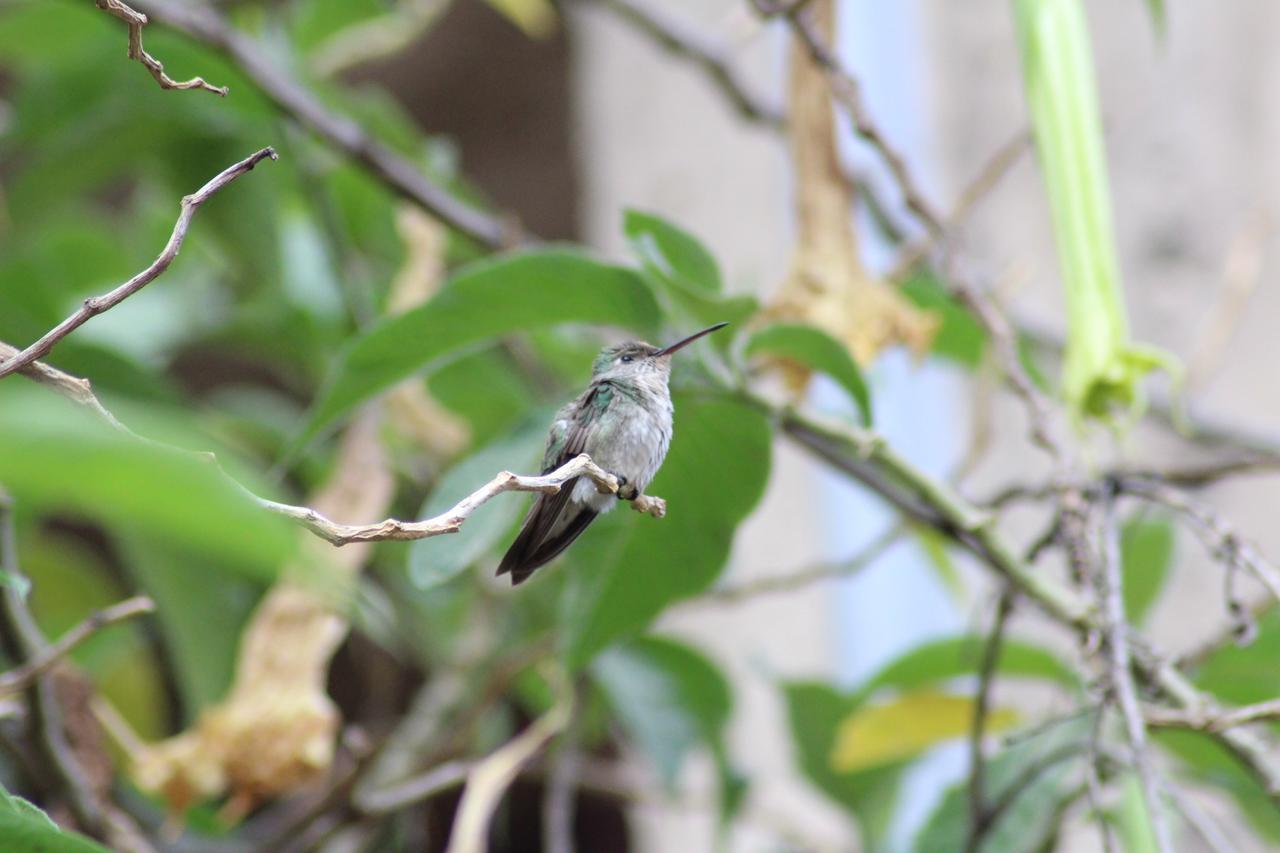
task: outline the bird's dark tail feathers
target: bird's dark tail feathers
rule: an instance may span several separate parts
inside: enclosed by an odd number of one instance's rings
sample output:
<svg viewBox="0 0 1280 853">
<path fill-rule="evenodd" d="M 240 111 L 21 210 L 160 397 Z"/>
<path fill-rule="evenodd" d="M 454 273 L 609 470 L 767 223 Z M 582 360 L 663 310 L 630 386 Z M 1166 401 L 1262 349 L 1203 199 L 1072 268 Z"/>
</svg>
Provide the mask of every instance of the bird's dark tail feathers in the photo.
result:
<svg viewBox="0 0 1280 853">
<path fill-rule="evenodd" d="M 562 513 L 573 511 L 567 499 L 572 490 L 572 482 L 566 484 L 557 495 L 539 497 L 524 523 L 520 532 L 500 562 L 496 575 L 510 574 L 513 586 L 522 583 L 537 569 L 554 559 L 576 540 L 597 516 L 595 511 L 585 508 L 578 509 L 576 515 L 562 529 L 552 533 Z"/>
</svg>

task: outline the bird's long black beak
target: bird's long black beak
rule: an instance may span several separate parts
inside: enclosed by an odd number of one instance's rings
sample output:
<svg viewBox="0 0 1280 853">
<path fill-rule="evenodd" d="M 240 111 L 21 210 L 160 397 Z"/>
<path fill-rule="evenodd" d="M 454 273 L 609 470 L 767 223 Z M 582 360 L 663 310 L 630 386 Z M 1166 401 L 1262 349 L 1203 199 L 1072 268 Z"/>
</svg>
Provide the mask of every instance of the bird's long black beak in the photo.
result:
<svg viewBox="0 0 1280 853">
<path fill-rule="evenodd" d="M 662 357 L 671 355 L 686 346 L 707 335 L 728 325 L 728 322 L 721 322 L 693 334 L 654 353 L 652 357 Z"/>
</svg>

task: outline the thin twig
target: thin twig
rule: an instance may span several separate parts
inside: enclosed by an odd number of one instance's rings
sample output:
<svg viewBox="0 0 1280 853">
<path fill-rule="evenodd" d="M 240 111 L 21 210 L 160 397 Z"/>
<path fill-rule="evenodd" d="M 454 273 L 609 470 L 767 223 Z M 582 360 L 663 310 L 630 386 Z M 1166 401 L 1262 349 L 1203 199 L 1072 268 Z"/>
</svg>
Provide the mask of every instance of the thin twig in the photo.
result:
<svg viewBox="0 0 1280 853">
<path fill-rule="evenodd" d="M 46 646 L 20 666 L 0 674 L 0 697 L 26 689 L 84 641 L 102 629 L 155 610 L 155 603 L 147 596 L 136 596 L 102 610 L 94 612 L 53 643 Z"/>
<path fill-rule="evenodd" d="M 595 482 L 602 493 L 617 493 L 618 485 L 616 478 L 596 465 L 587 454 L 581 454 L 550 473 L 542 476 L 523 476 L 505 471 L 443 513 L 429 519 L 413 522 L 390 519 L 367 525 L 350 525 L 333 522 L 312 508 L 284 504 L 259 498 L 259 503 L 268 510 L 292 519 L 335 546 L 356 542 L 391 541 L 408 541 L 455 533 L 477 508 L 499 494 L 511 491 L 534 492 L 553 494 L 578 477 L 586 477 Z M 632 502 L 633 508 L 657 518 L 665 516 L 665 502 L 660 498 L 640 494 Z"/>
<path fill-rule="evenodd" d="M 1182 515 L 1190 520 L 1215 558 L 1228 566 L 1235 566 L 1247 572 L 1260 582 L 1276 600 L 1280 602 L 1280 569 L 1268 560 L 1230 524 L 1209 506 L 1158 480 L 1138 477 L 1116 479 L 1118 487 L 1127 493 L 1164 506 Z"/>
<path fill-rule="evenodd" d="M 103 405 L 94 394 L 89 380 L 73 376 L 39 361 L 35 361 L 19 370 L 19 373 L 51 389 L 73 401 L 92 410 L 95 414 L 114 428 L 128 434 L 135 435 L 109 411 Z M 0 365 L 19 354 L 19 349 L 0 340 Z"/>
<path fill-rule="evenodd" d="M 132 853 L 150 853 L 151 846 L 130 818 L 104 798 L 86 776 L 65 735 L 61 708 L 57 701 L 53 684 L 44 666 L 35 674 L 33 687 L 27 694 L 31 715 L 31 737 L 44 766 L 49 770 L 77 823 L 88 833 L 108 840 L 115 848 Z M 7 584 L 0 592 L 0 620 L 22 661 L 43 661 L 48 654 L 49 647 L 26 603 L 25 595 L 18 587 L 24 584 Z M 25 580 L 17 559 L 17 546 L 10 498 L 0 490 L 0 569 L 14 579 Z"/>
<path fill-rule="evenodd" d="M 737 585 L 712 590 L 690 601 L 694 605 L 709 603 L 722 604 L 735 604 L 762 596 L 792 591 L 817 582 L 853 575 L 872 565 L 903 537 L 909 528 L 905 525 L 897 524 L 889 527 L 853 557 L 839 562 L 820 564 L 784 574 L 773 575 Z"/>
<path fill-rule="evenodd" d="M 1149 706 L 1144 712 L 1147 721 L 1153 726 L 1168 728 L 1182 728 L 1211 733 L 1223 732 L 1236 727 L 1256 723 L 1280 720 L 1280 699 L 1274 699 L 1230 709 L 1207 711 L 1203 709 L 1191 711 Z"/>
<path fill-rule="evenodd" d="M 570 719 L 574 703 L 572 690 L 561 684 L 558 698 L 552 708 L 532 723 L 522 732 L 472 768 L 458 809 L 447 849 L 448 853 L 481 853 L 486 849 L 489 825 L 494 811 L 506 791 L 525 765 L 565 728 Z"/>
<path fill-rule="evenodd" d="M 984 650 L 979 672 L 979 680 L 969 741 L 970 774 L 969 781 L 969 830 L 965 849 L 970 853 L 979 849 L 985 832 L 992 824 L 992 814 L 986 807 L 986 765 L 983 753 L 983 746 L 994 678 L 1008 620 L 1013 608 L 1013 595 L 1007 587 L 999 597 L 991 630 Z"/>
<path fill-rule="evenodd" d="M 234 29 L 208 4 L 188 4 L 167 0 L 133 0 L 134 5 L 147 13 L 154 22 L 175 30 L 226 55 L 273 104 L 356 162 L 392 191 L 425 209 L 461 233 L 489 248 L 504 248 L 527 241 L 513 215 L 490 215 L 457 199 L 447 189 L 429 179 L 418 165 L 399 155 L 367 133 L 358 122 L 330 111 L 314 94 L 270 59 L 276 52 L 267 45 Z"/>
<path fill-rule="evenodd" d="M 1158 794 L 1160 786 L 1148 752 L 1146 730 L 1131 669 L 1127 624 L 1124 610 L 1118 523 L 1115 517 L 1114 496 L 1108 495 L 1103 499 L 1099 514 L 1101 541 L 1101 557 L 1098 575 L 1099 598 L 1103 606 L 1103 620 L 1102 629 L 1108 654 L 1108 686 L 1124 721 L 1132 755 L 1131 760 L 1140 781 L 1146 809 L 1157 847 L 1163 853 L 1170 853 L 1174 849 Z"/>
<path fill-rule="evenodd" d="M 62 339 L 93 317 L 114 307 L 163 274 L 178 254 L 186 235 L 191 219 L 200 206 L 221 189 L 242 175 L 250 171 L 264 159 L 277 159 L 276 151 L 268 147 L 225 169 L 193 194 L 182 198 L 181 211 L 167 244 L 154 262 L 148 267 L 106 294 L 85 299 L 79 309 L 17 355 L 0 364 L 0 378 L 23 369 L 44 356 Z"/>
<path fill-rule="evenodd" d="M 769 100 L 749 86 L 732 63 L 728 49 L 664 11 L 641 0 L 579 0 L 581 5 L 595 5 L 608 9 L 674 56 L 685 60 L 700 68 L 742 118 L 779 129 L 785 125 L 785 118 L 782 106 Z"/>
<path fill-rule="evenodd" d="M 459 787 L 464 784 L 476 765 L 474 761 L 452 761 L 434 767 L 391 788 L 370 793 L 361 798 L 359 806 L 362 812 L 369 815 L 390 814 L 420 802 L 445 791 Z"/>
<path fill-rule="evenodd" d="M 781 16 L 805 47 L 813 61 L 826 75 L 833 96 L 847 114 L 855 133 L 877 152 L 892 174 L 906 205 L 932 234 L 943 234 L 944 228 L 942 220 L 922 194 L 905 161 L 880 130 L 865 105 L 858 80 L 847 71 L 819 31 L 801 3 L 789 3 L 781 6 L 773 0 L 751 0 L 754 7 L 764 17 Z"/>
<path fill-rule="evenodd" d="M 931 233 L 911 242 L 900 251 L 892 267 L 885 277 L 893 281 L 901 280 L 936 249 L 940 238 L 955 232 L 962 226 L 978 203 L 990 193 L 1020 160 L 1024 153 L 1029 150 L 1032 137 L 1029 129 L 1023 128 L 998 147 L 981 166 L 975 176 L 964 186 L 944 221 L 944 232 L 940 234 Z"/>
<path fill-rule="evenodd" d="M 129 30 L 128 57 L 140 62 L 163 89 L 175 89 L 179 90 L 198 89 L 209 91 L 224 97 L 228 94 L 228 87 L 215 86 L 198 76 L 186 81 L 175 81 L 165 73 L 163 64 L 144 49 L 142 43 L 142 30 L 148 22 L 147 16 L 133 9 L 120 0 L 96 0 L 96 6 L 126 23 Z"/>
</svg>

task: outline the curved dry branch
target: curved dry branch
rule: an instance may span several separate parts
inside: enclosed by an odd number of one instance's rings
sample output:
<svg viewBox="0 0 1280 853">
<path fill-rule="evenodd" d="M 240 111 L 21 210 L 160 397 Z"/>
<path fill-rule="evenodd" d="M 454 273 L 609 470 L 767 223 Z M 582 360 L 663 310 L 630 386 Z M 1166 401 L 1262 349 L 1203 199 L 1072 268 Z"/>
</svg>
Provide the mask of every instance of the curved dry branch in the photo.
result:
<svg viewBox="0 0 1280 853">
<path fill-rule="evenodd" d="M 105 628 L 155 610 L 155 603 L 147 596 L 136 596 L 102 610 L 94 612 L 53 643 L 39 650 L 35 655 L 19 666 L 0 674 L 0 696 L 24 690 L 34 684 L 40 677 L 83 642 L 96 633 Z"/>
<path fill-rule="evenodd" d="M 198 6 L 165 0 L 134 0 L 134 5 L 146 12 L 152 20 L 227 55 L 272 103 L 359 164 L 394 192 L 427 210 L 464 235 L 489 248 L 501 248 L 527 241 L 513 216 L 493 216 L 458 200 L 448 190 L 429 180 L 420 167 L 374 139 L 357 122 L 328 110 L 314 94 L 270 60 L 273 50 L 235 29 L 207 4 Z"/>
<path fill-rule="evenodd" d="M 431 518 L 414 522 L 391 519 L 368 525 L 350 525 L 333 522 L 311 508 L 258 499 L 266 509 L 296 521 L 335 546 L 358 542 L 414 540 L 455 533 L 475 510 L 499 494 L 512 491 L 554 494 L 571 481 L 579 477 L 586 477 L 595 482 L 601 493 L 617 493 L 619 483 L 613 475 L 597 466 L 587 454 L 581 454 L 548 474 L 537 476 L 523 476 L 505 471 L 443 513 Z M 657 518 L 665 516 L 665 501 L 654 496 L 638 495 L 632 502 L 633 508 Z"/>
<path fill-rule="evenodd" d="M 273 148 L 268 147 L 260 150 L 249 157 L 227 168 L 194 193 L 181 199 L 181 211 L 168 242 L 160 254 L 151 265 L 108 293 L 85 299 L 79 309 L 17 355 L 0 364 L 0 379 L 28 367 L 51 351 L 57 343 L 93 317 L 114 307 L 162 275 L 179 253 L 191 220 L 199 207 L 222 188 L 253 168 L 264 159 L 279 159 Z"/>
<path fill-rule="evenodd" d="M 96 5 L 102 10 L 126 23 L 129 30 L 128 57 L 141 63 L 163 89 L 175 89 L 179 90 L 198 89 L 209 91 L 224 97 L 228 94 L 228 88 L 224 86 L 215 86 L 198 76 L 185 81 L 176 81 L 165 73 L 163 64 L 145 50 L 142 44 L 142 29 L 148 22 L 147 16 L 133 9 L 120 0 L 96 0 Z"/>
</svg>

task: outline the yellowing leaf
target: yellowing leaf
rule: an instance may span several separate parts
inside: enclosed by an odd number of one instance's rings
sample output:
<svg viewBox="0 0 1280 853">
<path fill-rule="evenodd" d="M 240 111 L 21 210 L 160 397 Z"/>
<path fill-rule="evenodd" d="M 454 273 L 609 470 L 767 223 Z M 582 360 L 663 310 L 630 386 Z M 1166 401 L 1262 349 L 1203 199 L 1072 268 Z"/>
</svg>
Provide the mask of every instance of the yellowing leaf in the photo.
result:
<svg viewBox="0 0 1280 853">
<path fill-rule="evenodd" d="M 489 4 L 518 27 L 530 38 L 541 38 L 550 35 L 554 28 L 556 19 L 555 10 L 550 0 L 486 0 Z"/>
<path fill-rule="evenodd" d="M 887 702 L 861 707 L 839 724 L 830 757 L 831 769 L 845 774 L 860 771 L 909 758 L 940 742 L 967 735 L 971 727 L 974 704 L 973 699 L 929 690 L 922 690 L 903 694 Z M 1011 709 L 993 709 L 987 714 L 987 732 L 1007 728 L 1017 722 L 1017 713 Z"/>
</svg>

